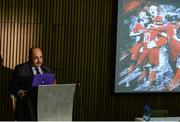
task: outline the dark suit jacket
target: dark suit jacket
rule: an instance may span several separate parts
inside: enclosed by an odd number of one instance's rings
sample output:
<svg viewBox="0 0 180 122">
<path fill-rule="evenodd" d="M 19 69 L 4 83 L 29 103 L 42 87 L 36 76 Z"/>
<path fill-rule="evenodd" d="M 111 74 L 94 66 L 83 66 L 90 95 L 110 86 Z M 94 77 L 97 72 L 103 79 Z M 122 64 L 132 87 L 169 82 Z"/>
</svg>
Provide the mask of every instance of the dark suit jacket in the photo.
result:
<svg viewBox="0 0 180 122">
<path fill-rule="evenodd" d="M 32 87 L 32 81 L 34 76 L 33 73 L 31 66 L 32 65 L 28 62 L 21 64 L 16 66 L 13 72 L 12 77 L 12 83 L 11 92 L 13 95 L 17 97 L 17 105 L 16 109 L 15 116 L 17 120 L 37 120 L 37 87 Z M 25 90 L 26 90 L 30 93 L 28 95 L 22 98 L 19 98 L 17 95 L 17 94 L 20 89 Z M 42 71 L 44 74 L 47 73 L 51 73 L 51 71 L 46 67 L 45 66 L 41 66 Z"/>
</svg>

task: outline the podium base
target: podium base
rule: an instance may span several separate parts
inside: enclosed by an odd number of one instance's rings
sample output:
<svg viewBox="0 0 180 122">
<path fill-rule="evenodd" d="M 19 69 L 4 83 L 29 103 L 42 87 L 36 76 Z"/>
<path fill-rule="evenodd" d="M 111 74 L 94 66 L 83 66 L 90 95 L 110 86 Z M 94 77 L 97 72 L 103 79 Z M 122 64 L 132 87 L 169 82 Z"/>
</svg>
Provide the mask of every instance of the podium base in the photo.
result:
<svg viewBox="0 0 180 122">
<path fill-rule="evenodd" d="M 75 84 L 59 84 L 57 85 L 43 85 L 38 87 L 38 120 L 41 121 L 72 121 L 73 100 L 74 98 Z"/>
</svg>

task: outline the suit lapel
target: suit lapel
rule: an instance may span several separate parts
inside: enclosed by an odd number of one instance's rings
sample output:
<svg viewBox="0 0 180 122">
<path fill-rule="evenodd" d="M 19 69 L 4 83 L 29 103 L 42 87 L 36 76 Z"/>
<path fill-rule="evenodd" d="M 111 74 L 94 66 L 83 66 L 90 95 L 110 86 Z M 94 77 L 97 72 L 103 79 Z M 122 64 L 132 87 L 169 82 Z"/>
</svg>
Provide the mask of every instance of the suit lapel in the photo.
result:
<svg viewBox="0 0 180 122">
<path fill-rule="evenodd" d="M 29 71 L 32 76 L 34 75 L 33 72 L 30 62 L 29 65 Z"/>
<path fill-rule="evenodd" d="M 47 71 L 44 66 L 41 66 L 41 71 L 42 69 L 43 74 L 47 73 Z"/>
</svg>

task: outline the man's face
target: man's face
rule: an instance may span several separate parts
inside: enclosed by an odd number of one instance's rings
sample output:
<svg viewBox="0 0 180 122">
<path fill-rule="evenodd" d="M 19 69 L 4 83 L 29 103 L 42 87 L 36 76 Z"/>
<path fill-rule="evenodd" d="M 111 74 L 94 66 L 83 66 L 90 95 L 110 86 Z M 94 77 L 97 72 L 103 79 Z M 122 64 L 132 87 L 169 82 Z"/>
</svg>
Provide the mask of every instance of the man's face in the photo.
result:
<svg viewBox="0 0 180 122">
<path fill-rule="evenodd" d="M 32 65 L 36 67 L 40 67 L 42 65 L 43 61 L 42 51 L 38 48 L 34 48 L 32 51 L 31 59 Z"/>
</svg>

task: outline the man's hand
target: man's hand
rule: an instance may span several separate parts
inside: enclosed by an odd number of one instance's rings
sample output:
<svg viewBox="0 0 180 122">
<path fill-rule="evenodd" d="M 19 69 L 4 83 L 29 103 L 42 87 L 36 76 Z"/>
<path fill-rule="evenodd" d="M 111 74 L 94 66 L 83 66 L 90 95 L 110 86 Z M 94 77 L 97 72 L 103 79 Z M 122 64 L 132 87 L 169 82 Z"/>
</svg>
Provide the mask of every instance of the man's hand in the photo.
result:
<svg viewBox="0 0 180 122">
<path fill-rule="evenodd" d="M 57 82 L 56 78 L 53 82 L 53 84 L 56 84 Z"/>
<path fill-rule="evenodd" d="M 28 94 L 29 92 L 26 90 L 22 90 L 20 89 L 17 94 L 17 97 L 18 95 L 21 99 L 22 98 Z"/>
</svg>

